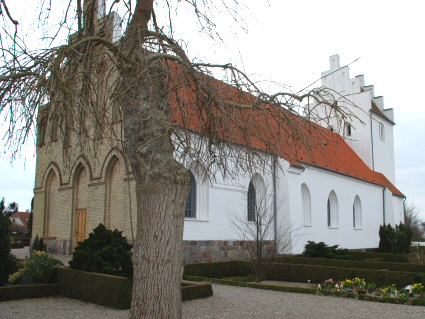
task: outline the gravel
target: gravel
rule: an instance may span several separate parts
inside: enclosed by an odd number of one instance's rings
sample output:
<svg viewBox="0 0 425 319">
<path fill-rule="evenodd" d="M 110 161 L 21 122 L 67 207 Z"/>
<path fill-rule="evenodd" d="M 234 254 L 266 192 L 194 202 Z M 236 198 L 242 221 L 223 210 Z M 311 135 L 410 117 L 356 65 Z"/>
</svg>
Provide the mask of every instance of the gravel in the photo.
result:
<svg viewBox="0 0 425 319">
<path fill-rule="evenodd" d="M 209 298 L 183 302 L 183 319 L 216 319 L 275 318 L 295 319 L 314 318 L 351 318 L 355 319 L 374 318 L 386 318 L 409 319 L 425 317 L 425 308 L 405 305 L 381 304 L 383 303 L 361 301 L 334 297 L 272 291 L 248 288 L 219 285 L 213 284 L 214 296 Z M 129 318 L 129 310 L 116 310 L 61 297 L 45 298 L 0 302 L 0 318 L 9 319 L 69 318 L 76 319 L 115 318 L 113 319 Z"/>
</svg>

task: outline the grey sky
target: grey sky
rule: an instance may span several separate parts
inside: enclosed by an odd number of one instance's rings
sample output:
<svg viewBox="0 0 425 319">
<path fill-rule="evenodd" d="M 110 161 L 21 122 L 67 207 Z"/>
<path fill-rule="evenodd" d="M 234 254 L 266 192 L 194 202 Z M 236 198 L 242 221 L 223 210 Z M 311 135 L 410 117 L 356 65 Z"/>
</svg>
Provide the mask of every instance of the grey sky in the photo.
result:
<svg viewBox="0 0 425 319">
<path fill-rule="evenodd" d="M 205 62 L 232 62 L 260 81 L 273 81 L 290 85 L 294 92 L 320 78 L 321 72 L 329 69 L 329 56 L 339 53 L 342 66 L 361 58 L 350 66 L 350 77 L 364 74 L 366 85 L 375 85 L 375 96 L 384 95 L 384 107 L 395 109 L 395 150 L 397 187 L 407 196 L 408 201 L 419 207 L 425 220 L 425 116 L 425 103 L 420 94 L 423 90 L 423 76 L 425 72 L 425 47 L 423 41 L 425 2 L 419 0 L 387 1 L 304 0 L 292 1 L 270 0 L 244 1 L 250 9 L 238 9 L 248 28 L 248 33 L 233 25 L 221 15 L 217 15 L 220 34 L 226 43 L 212 42 L 207 38 L 201 38 L 184 22 L 175 22 L 175 29 L 180 31 L 187 43 L 189 55 L 193 58 L 198 57 Z M 6 161 L 0 161 L 0 196 L 6 197 L 6 202 L 18 201 L 22 210 L 28 209 L 32 196 L 35 160 L 31 156 L 33 149 L 29 147 L 25 172 L 22 163 L 15 163 L 12 170 Z M 26 1 L 14 0 L 22 6 L 26 5 Z"/>
</svg>

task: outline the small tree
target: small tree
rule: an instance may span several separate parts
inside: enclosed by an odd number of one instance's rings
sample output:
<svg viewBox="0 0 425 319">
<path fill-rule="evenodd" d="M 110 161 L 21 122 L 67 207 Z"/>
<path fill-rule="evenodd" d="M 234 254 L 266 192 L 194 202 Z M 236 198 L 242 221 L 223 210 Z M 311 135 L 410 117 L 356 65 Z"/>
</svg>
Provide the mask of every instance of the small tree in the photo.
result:
<svg viewBox="0 0 425 319">
<path fill-rule="evenodd" d="M 405 223 L 412 231 L 412 241 L 425 241 L 425 235 L 424 222 L 419 215 L 420 211 L 418 207 L 413 203 L 406 203 L 405 210 Z"/>
<path fill-rule="evenodd" d="M 228 214 L 229 221 L 232 228 L 238 236 L 240 240 L 244 241 L 251 262 L 254 268 L 256 283 L 262 280 L 264 270 L 270 258 L 282 253 L 293 244 L 293 242 L 296 237 L 298 229 L 294 229 L 293 224 L 285 224 L 284 221 L 275 228 L 276 221 L 272 206 L 267 203 L 272 201 L 267 199 L 267 193 L 254 200 L 254 209 L 250 213 L 250 207 L 248 202 L 247 215 L 242 215 L 235 213 Z"/>
<path fill-rule="evenodd" d="M 8 275 L 14 271 L 16 266 L 15 259 L 11 252 L 10 223 L 11 225 L 9 218 L 3 214 L 4 208 L 4 197 L 0 202 L 0 287 L 7 281 Z"/>
</svg>

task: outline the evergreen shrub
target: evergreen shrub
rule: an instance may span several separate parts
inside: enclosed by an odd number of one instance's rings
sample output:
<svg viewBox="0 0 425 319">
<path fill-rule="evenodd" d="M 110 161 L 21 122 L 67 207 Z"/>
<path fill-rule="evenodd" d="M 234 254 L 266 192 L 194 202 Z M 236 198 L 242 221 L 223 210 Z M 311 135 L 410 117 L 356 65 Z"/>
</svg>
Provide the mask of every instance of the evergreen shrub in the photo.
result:
<svg viewBox="0 0 425 319">
<path fill-rule="evenodd" d="M 33 242 L 32 249 L 32 251 L 46 251 L 46 247 L 44 243 L 43 237 L 38 238 L 38 234 L 37 234 Z"/>
<path fill-rule="evenodd" d="M 11 224 L 9 219 L 3 214 L 4 202 L 4 198 L 0 203 L 1 207 L 0 208 L 0 286 L 4 285 L 7 281 L 8 276 L 16 270 L 16 261 L 15 257 L 11 253 L 11 239 L 9 226 Z"/>
<path fill-rule="evenodd" d="M 329 246 L 323 242 L 316 243 L 313 241 L 309 241 L 305 246 L 303 253 L 303 256 L 308 257 L 318 258 L 339 259 L 349 259 L 350 257 L 349 252 L 348 254 L 348 249 L 338 248 L 339 245 Z"/>
<path fill-rule="evenodd" d="M 69 263 L 70 267 L 74 269 L 86 271 L 127 277 L 131 279 L 133 272 L 131 246 L 127 241 L 126 237 L 122 236 L 122 231 L 107 229 L 103 224 L 99 224 L 93 231 L 86 240 L 80 242 L 74 251 L 72 259 Z"/>
<path fill-rule="evenodd" d="M 393 228 L 391 224 L 385 225 L 381 225 L 379 231 L 380 240 L 379 245 L 380 252 L 387 253 L 394 253 L 405 254 L 409 253 L 411 245 L 413 233 L 411 229 L 407 226 L 401 223 Z"/>
</svg>

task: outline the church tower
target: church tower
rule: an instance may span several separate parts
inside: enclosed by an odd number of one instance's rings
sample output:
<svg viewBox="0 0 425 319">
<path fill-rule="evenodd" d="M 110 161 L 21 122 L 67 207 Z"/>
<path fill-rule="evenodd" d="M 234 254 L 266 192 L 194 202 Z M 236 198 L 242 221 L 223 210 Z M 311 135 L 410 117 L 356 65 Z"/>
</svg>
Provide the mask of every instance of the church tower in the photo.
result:
<svg viewBox="0 0 425 319">
<path fill-rule="evenodd" d="M 338 100 L 338 105 L 346 109 L 354 114 L 356 118 L 348 118 L 343 122 L 320 123 L 320 124 L 331 128 L 342 136 L 346 142 L 372 170 L 382 173 L 395 185 L 394 143 L 393 130 L 394 124 L 394 114 L 393 109 L 384 109 L 384 100 L 382 96 L 374 97 L 374 85 L 365 86 L 364 76 L 360 75 L 353 78 L 349 77 L 349 66 L 340 67 L 340 59 L 338 55 L 334 55 L 330 57 L 330 70 L 326 71 L 322 73 L 322 86 L 330 88 Z"/>
</svg>

